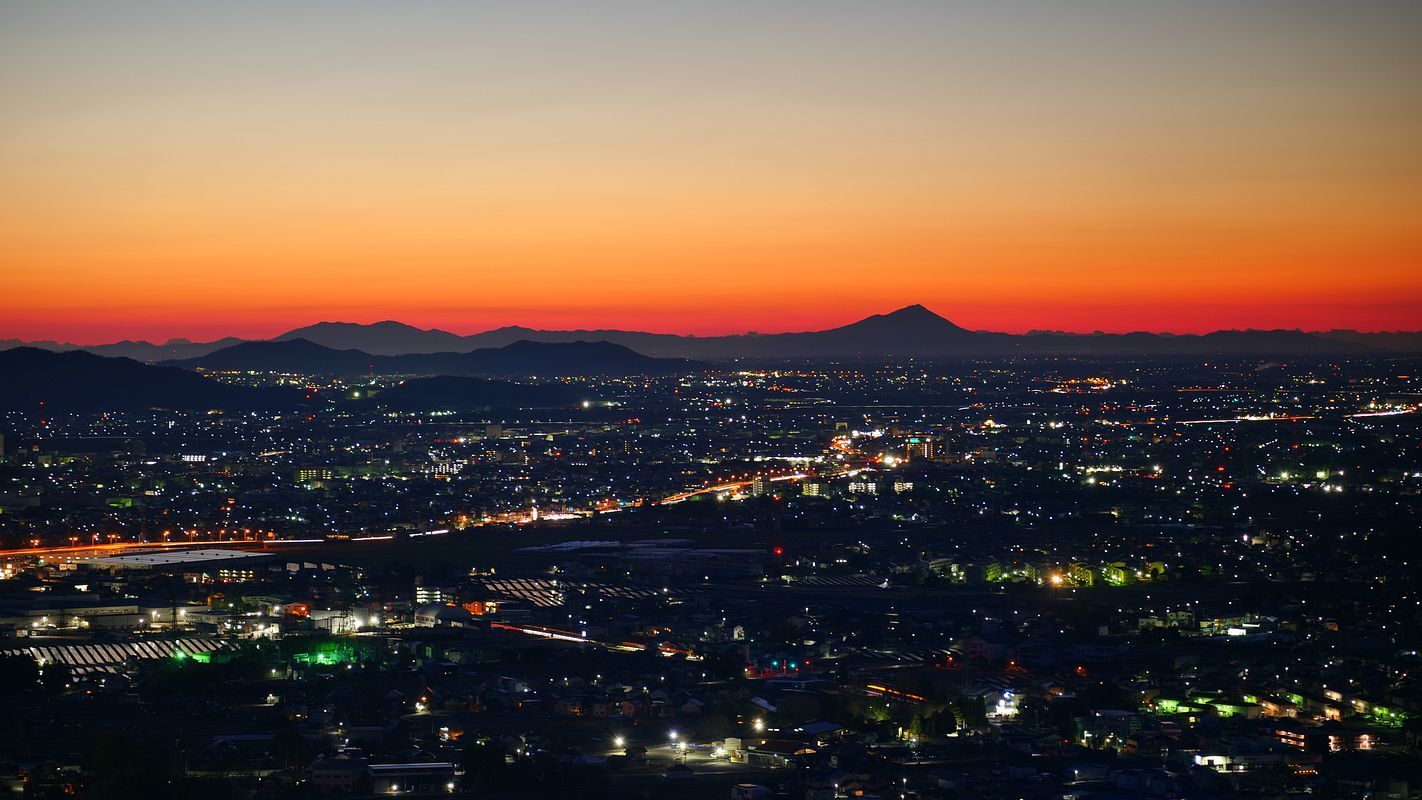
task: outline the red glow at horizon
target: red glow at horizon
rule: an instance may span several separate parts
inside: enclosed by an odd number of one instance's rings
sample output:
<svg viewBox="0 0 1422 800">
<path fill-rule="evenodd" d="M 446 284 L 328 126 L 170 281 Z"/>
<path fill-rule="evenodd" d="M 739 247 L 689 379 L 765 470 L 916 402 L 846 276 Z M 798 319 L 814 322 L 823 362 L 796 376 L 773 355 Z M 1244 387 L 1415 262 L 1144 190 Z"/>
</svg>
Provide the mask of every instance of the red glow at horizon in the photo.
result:
<svg viewBox="0 0 1422 800">
<path fill-rule="evenodd" d="M 642 308 L 471 309 L 468 313 L 416 308 L 383 310 L 264 311 L 236 314 L 157 313 L 140 316 L 122 310 L 40 314 L 17 310 L 0 323 L 0 338 L 93 345 L 129 339 L 161 343 L 177 338 L 204 342 L 230 336 L 243 339 L 265 339 L 324 320 L 368 324 L 388 320 L 467 336 L 507 325 L 549 330 L 617 330 L 702 336 L 813 331 L 842 326 L 874 314 L 883 314 L 915 302 L 911 297 L 872 305 L 858 300 L 815 306 L 662 309 Z M 1076 304 L 1048 308 L 1036 303 L 1010 307 L 924 302 L 932 311 L 969 330 L 1023 333 L 1033 330 L 1120 333 L 1138 331 L 1181 334 L 1245 328 L 1320 331 L 1347 328 L 1363 331 L 1416 330 L 1422 327 L 1422 297 L 1401 297 L 1382 302 L 1324 303 L 1296 302 L 1270 306 L 1242 301 L 1214 303 L 1205 309 L 1178 305 L 1169 310 L 1142 304 L 1116 306 Z"/>
<path fill-rule="evenodd" d="M 132 5 L 81 1 L 27 4 L 0 24 L 0 99 L 6 115 L 0 162 L 0 338 L 75 342 L 269 337 L 320 321 L 394 321 L 466 335 L 512 324 L 545 329 L 617 329 L 702 335 L 821 330 L 919 303 L 968 330 L 1192 333 L 1249 328 L 1392 330 L 1422 328 L 1422 104 L 1417 103 L 1422 4 L 1392 3 L 1363 13 L 1353 4 L 1222 3 L 1134 4 L 1130 13 L 1049 3 L 1027 15 L 1007 4 L 772 4 L 584 4 L 454 3 L 374 4 L 358 13 L 333 0 L 257 12 L 235 4 Z"/>
</svg>

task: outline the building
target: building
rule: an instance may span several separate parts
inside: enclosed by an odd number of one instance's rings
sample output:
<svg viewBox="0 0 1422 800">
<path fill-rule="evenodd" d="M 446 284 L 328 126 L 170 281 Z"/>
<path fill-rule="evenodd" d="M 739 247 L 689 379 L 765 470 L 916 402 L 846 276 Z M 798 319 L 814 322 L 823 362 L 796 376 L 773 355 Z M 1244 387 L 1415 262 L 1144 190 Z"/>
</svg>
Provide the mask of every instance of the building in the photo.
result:
<svg viewBox="0 0 1422 800">
<path fill-rule="evenodd" d="M 343 753 L 332 758 L 321 759 L 313 763 L 308 769 L 311 781 L 318 794 L 352 795 L 364 787 L 367 782 L 369 765 L 364 758 Z"/>
<path fill-rule="evenodd" d="M 1291 722 L 1274 726 L 1273 733 L 1280 743 L 1311 753 L 1372 750 L 1381 743 L 1378 733 L 1372 730 L 1345 726 L 1335 723 L 1327 723 L 1317 726 L 1310 726 Z"/>
<path fill-rule="evenodd" d="M 850 482 L 848 487 L 851 494 L 877 495 L 879 491 L 878 482 L 870 479 L 859 478 Z"/>
<path fill-rule="evenodd" d="M 812 758 L 816 752 L 814 748 L 798 740 L 750 740 L 744 743 L 745 763 L 762 767 L 781 768 L 793 767 L 807 759 Z"/>
<path fill-rule="evenodd" d="M 933 439 L 925 437 L 911 437 L 907 443 L 906 452 L 910 460 L 918 459 L 927 460 L 933 460 L 936 453 L 936 444 Z"/>
<path fill-rule="evenodd" d="M 422 605 L 451 603 L 455 601 L 456 590 L 452 587 L 417 585 L 415 589 L 415 598 L 417 603 Z"/>
<path fill-rule="evenodd" d="M 470 611 L 460 606 L 440 604 L 431 604 L 419 608 L 415 615 L 415 625 L 421 627 L 453 626 L 458 627 L 463 626 L 471 622 L 473 616 Z"/>
<path fill-rule="evenodd" d="M 334 475 L 333 471 L 329 468 L 321 467 L 308 467 L 295 470 L 294 476 L 294 482 L 298 484 L 308 484 L 319 481 L 328 481 L 333 479 Z"/>
<path fill-rule="evenodd" d="M 214 579 L 225 582 L 237 582 L 255 579 L 258 570 L 271 566 L 277 559 L 276 555 L 235 550 L 205 548 L 194 550 L 170 550 L 97 558 L 80 563 L 87 568 L 115 573 L 129 571 L 180 573 L 191 582 L 206 582 Z"/>
<path fill-rule="evenodd" d="M 375 794 L 418 794 L 451 793 L 458 789 L 460 772 L 455 764 L 448 762 L 429 762 L 425 763 L 401 763 L 371 764 L 368 769 L 371 792 Z"/>
</svg>

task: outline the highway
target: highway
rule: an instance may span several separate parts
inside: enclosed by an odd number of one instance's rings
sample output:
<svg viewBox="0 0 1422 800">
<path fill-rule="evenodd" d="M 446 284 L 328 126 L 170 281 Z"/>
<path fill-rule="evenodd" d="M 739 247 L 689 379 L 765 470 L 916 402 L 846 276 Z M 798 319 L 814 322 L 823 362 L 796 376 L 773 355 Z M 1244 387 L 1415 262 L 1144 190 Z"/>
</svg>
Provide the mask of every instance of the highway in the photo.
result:
<svg viewBox="0 0 1422 800">
<path fill-rule="evenodd" d="M 114 556 L 128 553 L 170 549 L 193 549 L 209 547 L 267 549 L 310 544 L 320 542 L 394 540 L 395 534 L 289 539 L 250 537 L 244 538 L 189 539 L 182 541 L 115 542 L 34 547 L 0 550 L 0 559 L 36 556 L 48 558 L 77 558 Z M 810 473 L 798 473 L 751 477 L 683 491 L 652 501 L 649 505 L 673 505 L 698 496 L 731 492 L 743 492 L 750 488 L 758 477 L 767 477 L 772 482 L 797 482 L 813 477 Z M 830 447 L 833 454 L 849 462 L 834 471 L 819 476 L 828 479 L 853 476 L 873 469 L 870 465 L 876 463 L 854 448 L 849 437 L 840 436 L 832 440 Z M 535 508 L 528 511 L 513 511 L 466 523 L 468 527 L 498 524 L 527 524 L 543 520 L 571 519 L 586 516 L 585 512 L 541 512 Z M 421 536 L 448 533 L 447 528 L 408 535 Z M 623 510 L 622 506 L 600 509 L 600 514 Z"/>
</svg>

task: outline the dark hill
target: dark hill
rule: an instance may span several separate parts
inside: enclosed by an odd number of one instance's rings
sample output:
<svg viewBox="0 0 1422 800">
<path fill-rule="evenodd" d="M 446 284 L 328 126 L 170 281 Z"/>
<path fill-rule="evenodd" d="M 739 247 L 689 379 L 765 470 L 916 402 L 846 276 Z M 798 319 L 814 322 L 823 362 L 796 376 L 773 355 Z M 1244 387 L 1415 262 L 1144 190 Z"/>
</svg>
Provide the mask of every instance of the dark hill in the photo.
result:
<svg viewBox="0 0 1422 800">
<path fill-rule="evenodd" d="M 811 358 L 855 356 L 873 357 L 953 355 L 973 352 L 981 347 L 980 335 L 962 328 L 920 305 L 911 305 L 887 314 L 875 315 L 841 327 L 815 332 L 738 337 L 740 346 L 755 355 L 766 357 Z M 731 346 L 732 342 L 722 342 L 719 347 Z"/>
<path fill-rule="evenodd" d="M 1286 330 L 1230 330 L 1201 335 L 1178 335 L 1149 333 L 1087 334 L 1036 331 L 1023 335 L 967 330 L 917 304 L 822 331 L 701 337 L 619 330 L 542 330 L 512 325 L 462 337 L 442 330 L 425 330 L 391 320 L 368 325 L 328 321 L 290 331 L 274 340 L 281 343 L 301 341 L 335 351 L 358 352 L 376 360 L 410 354 L 427 354 L 416 371 L 424 375 L 455 371 L 459 374 L 589 374 L 589 370 L 568 371 L 566 362 L 551 354 L 547 363 L 512 363 L 492 355 L 483 364 L 451 358 L 476 351 L 502 349 L 518 343 L 557 344 L 604 343 L 624 347 L 643 357 L 715 360 L 743 358 L 792 359 L 931 357 L 943 358 L 1018 355 L 1063 355 L 1135 357 L 1221 355 L 1274 356 L 1422 352 L 1422 332 L 1364 333 L 1343 330 L 1314 333 Z M 184 359 L 185 366 L 221 352 L 232 340 L 202 343 L 174 340 L 162 345 L 136 341 L 82 348 L 108 355 L 127 355 L 145 360 Z M 369 369 L 323 354 L 318 362 L 271 362 L 244 367 L 232 361 L 224 368 L 359 373 Z M 697 365 L 650 364 L 626 368 L 610 363 L 593 372 L 674 372 Z M 74 345 L 45 342 L 33 345 L 54 350 L 76 349 Z M 393 363 L 376 371 L 410 372 L 409 365 Z M 0 340 L 0 347 L 15 343 Z"/>
<path fill-rule="evenodd" d="M 178 368 L 147 365 L 125 358 L 108 358 L 81 351 L 54 352 L 28 347 L 0 351 L 0 376 L 4 376 L 5 390 L 0 392 L 0 409 L 30 412 L 128 411 L 155 408 L 186 410 L 250 410 L 295 407 L 301 398 L 294 392 L 227 385 Z"/>
<path fill-rule="evenodd" d="M 170 363 L 175 366 L 220 371 L 247 371 L 289 373 L 347 375 L 370 373 L 377 358 L 359 350 L 337 350 L 302 339 L 281 341 L 253 341 L 240 343 L 199 357 Z"/>
<path fill-rule="evenodd" d="M 124 357 L 147 363 L 154 363 L 168 360 L 199 357 L 220 349 L 232 346 L 245 340 L 234 337 L 227 337 L 216 341 L 206 342 L 192 342 L 185 339 L 172 339 L 164 343 L 158 344 L 142 341 L 126 340 L 110 344 L 81 348 L 98 355 L 113 357 Z"/>
<path fill-rule="evenodd" d="M 399 322 L 389 320 L 370 324 L 363 324 L 340 322 L 322 322 L 289 331 L 274 338 L 272 341 L 304 340 L 337 350 L 358 350 L 375 355 L 397 355 L 411 353 L 425 353 L 470 350 L 459 335 L 436 329 L 425 330 Z"/>
<path fill-rule="evenodd" d="M 666 375 L 697 369 L 700 365 L 680 359 L 662 359 L 645 356 L 626 347 L 608 342 L 590 342 L 584 341 L 552 343 L 517 341 L 502 347 L 481 349 L 466 353 L 442 353 L 388 357 L 378 362 L 386 373 L 547 377 L 610 375 Z"/>
<path fill-rule="evenodd" d="M 810 332 L 698 337 L 610 330 L 588 331 L 542 331 L 525 328 L 503 328 L 467 337 L 463 340 L 484 345 L 502 345 L 514 338 L 542 342 L 595 339 L 624 345 L 651 356 L 708 359 L 752 358 L 783 359 L 934 357 L 940 358 L 1023 355 L 1137 356 L 1251 355 L 1334 355 L 1375 352 L 1371 336 L 1325 336 L 1294 331 L 1221 331 L 1205 335 L 1036 333 L 1027 335 L 969 331 L 922 306 L 916 304 L 831 329 Z M 1393 338 L 1400 349 L 1408 343 L 1400 336 Z"/>
<path fill-rule="evenodd" d="M 605 375 L 654 375 L 673 374 L 697 368 L 697 364 L 678 359 L 655 359 L 607 342 L 544 343 L 521 341 L 499 348 L 482 349 L 466 353 L 449 352 L 378 357 L 358 350 L 337 350 L 300 339 L 277 342 L 247 342 L 194 359 L 170 363 L 176 366 L 224 371 L 246 371 L 341 375 L 383 374 L 388 375 L 429 375 L 549 377 Z"/>
</svg>

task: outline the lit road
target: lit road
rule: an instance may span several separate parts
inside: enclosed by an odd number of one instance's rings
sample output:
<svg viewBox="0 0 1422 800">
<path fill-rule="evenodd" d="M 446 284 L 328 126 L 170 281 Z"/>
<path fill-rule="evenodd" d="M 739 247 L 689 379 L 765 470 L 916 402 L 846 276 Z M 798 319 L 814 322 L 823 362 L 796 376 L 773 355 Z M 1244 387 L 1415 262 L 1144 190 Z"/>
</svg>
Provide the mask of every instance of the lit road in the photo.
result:
<svg viewBox="0 0 1422 800">
<path fill-rule="evenodd" d="M 259 547 L 264 548 L 288 543 L 295 544 L 292 540 L 238 540 L 189 541 L 175 542 L 119 542 L 98 544 L 40 547 L 0 550 L 0 558 L 32 556 L 61 557 L 87 556 L 102 557 L 122 554 L 129 551 L 140 550 L 222 547 L 227 548 Z M 312 540 L 303 540 L 306 544 Z"/>
<path fill-rule="evenodd" d="M 667 505 L 678 503 L 697 496 L 727 492 L 736 492 L 743 491 L 752 485 L 755 478 L 722 483 L 707 487 L 689 490 L 674 494 L 657 501 L 656 504 Z M 830 449 L 841 458 L 851 458 L 862 460 L 865 464 L 873 463 L 854 447 L 848 436 L 837 436 L 831 440 Z M 824 474 L 826 478 L 853 476 L 869 468 L 865 466 L 859 467 L 848 467 L 835 472 Z M 800 481 L 810 477 L 806 472 L 793 474 L 768 476 L 771 482 Z"/>
<path fill-rule="evenodd" d="M 393 540 L 395 535 L 386 535 L 289 539 L 261 538 L 254 537 L 226 539 L 222 538 L 190 539 L 178 541 L 120 542 L 45 546 L 0 550 L 0 559 L 33 556 L 60 558 L 108 557 L 138 551 L 212 547 L 269 549 L 323 542 Z M 745 491 L 752 486 L 757 477 L 765 477 L 772 482 L 794 482 L 812 478 L 811 473 L 796 473 L 752 477 L 676 493 L 650 503 L 654 505 L 673 505 L 698 496 Z M 874 462 L 855 448 L 848 437 L 836 437 L 830 444 L 831 451 L 841 459 L 853 459 L 852 464 L 822 475 L 826 479 L 849 477 L 871 470 Z M 588 513 L 540 513 L 536 508 L 529 511 L 511 511 L 464 523 L 466 527 L 506 524 L 527 524 L 544 520 L 574 519 Z M 415 537 L 447 533 L 447 529 L 408 534 Z M 600 514 L 622 510 L 622 505 L 598 509 Z M 640 501 L 629 505 L 641 505 Z"/>
<path fill-rule="evenodd" d="M 588 637 L 580 633 L 537 625 L 526 625 L 492 622 L 490 628 L 515 632 L 546 639 L 584 644 L 595 644 L 610 650 L 622 652 L 643 652 L 648 644 L 630 641 L 608 642 Z M 656 649 L 664 655 L 692 655 L 692 652 L 665 644 L 658 644 Z"/>
</svg>

